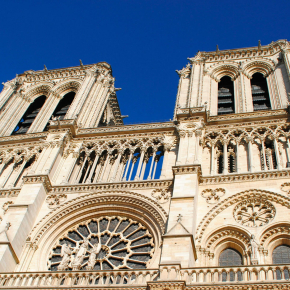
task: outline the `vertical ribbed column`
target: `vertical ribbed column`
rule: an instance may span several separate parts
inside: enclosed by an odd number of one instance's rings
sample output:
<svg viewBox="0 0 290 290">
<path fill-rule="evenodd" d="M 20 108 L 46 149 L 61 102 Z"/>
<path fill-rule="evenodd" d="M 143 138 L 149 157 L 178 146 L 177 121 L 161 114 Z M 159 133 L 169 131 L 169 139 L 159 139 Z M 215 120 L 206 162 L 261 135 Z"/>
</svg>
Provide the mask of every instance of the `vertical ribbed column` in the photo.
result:
<svg viewBox="0 0 290 290">
<path fill-rule="evenodd" d="M 153 147 L 153 152 L 152 156 L 151 163 L 148 176 L 147 179 L 147 180 L 151 180 L 152 178 L 152 171 L 155 158 L 157 150 L 157 148 L 155 147 Z"/>
<path fill-rule="evenodd" d="M 249 171 L 252 172 L 253 172 L 253 161 L 252 156 L 253 158 L 252 153 L 252 139 L 250 138 L 247 139 L 248 143 L 248 157 Z"/>
<path fill-rule="evenodd" d="M 126 181 L 128 179 L 126 179 L 128 172 L 129 167 L 132 159 L 133 154 L 133 150 L 130 150 L 129 160 L 128 158 L 126 169 L 124 175 L 122 179 L 122 181 Z M 132 165 L 133 167 L 133 164 Z"/>
<path fill-rule="evenodd" d="M 85 182 L 86 183 L 91 183 L 92 176 L 96 169 L 97 163 L 99 159 L 100 153 L 101 152 L 96 151 L 95 154 L 95 158 L 91 168 L 90 173 Z"/>
<path fill-rule="evenodd" d="M 141 167 L 142 167 L 144 157 L 146 149 L 147 148 L 144 147 L 140 148 L 141 154 L 140 156 L 138 165 L 136 173 L 134 180 L 139 180 L 140 178 Z"/>
<path fill-rule="evenodd" d="M 277 165 L 277 169 L 279 170 L 283 169 L 282 168 L 280 160 L 280 157 L 278 143 L 277 138 L 274 138 L 273 143 L 274 141 L 274 147 L 276 159 Z"/>
<path fill-rule="evenodd" d="M 117 159 L 115 160 L 114 165 L 113 171 L 112 175 L 110 179 L 110 182 L 114 182 L 116 177 L 117 172 L 120 162 L 120 161 L 122 154 L 122 150 L 119 150 L 118 153 Z"/>
<path fill-rule="evenodd" d="M 228 143 L 227 140 L 223 140 L 223 174 L 228 174 L 228 160 L 227 147 Z"/>
<path fill-rule="evenodd" d="M 211 145 L 211 175 L 214 175 L 215 174 L 214 169 L 215 171 L 214 167 L 215 168 L 214 164 L 215 158 L 215 150 L 214 152 L 215 146 L 213 142 Z"/>
<path fill-rule="evenodd" d="M 264 139 L 261 140 L 262 149 L 261 147 L 263 159 L 264 165 L 263 163 L 264 167 L 264 171 L 265 170 L 269 169 L 267 167 L 266 157 L 265 150 L 265 146 Z"/>
</svg>

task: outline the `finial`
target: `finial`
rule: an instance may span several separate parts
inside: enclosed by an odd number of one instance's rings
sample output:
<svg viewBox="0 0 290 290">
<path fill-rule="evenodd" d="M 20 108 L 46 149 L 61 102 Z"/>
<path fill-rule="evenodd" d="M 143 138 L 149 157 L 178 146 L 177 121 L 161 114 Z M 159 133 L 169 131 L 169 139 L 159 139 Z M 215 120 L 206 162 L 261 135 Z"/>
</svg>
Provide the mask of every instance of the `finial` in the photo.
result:
<svg viewBox="0 0 290 290">
<path fill-rule="evenodd" d="M 258 48 L 260 51 L 261 47 L 261 41 L 259 39 L 258 44 Z"/>
<path fill-rule="evenodd" d="M 83 67 L 83 64 L 81 59 L 79 60 L 80 62 L 80 66 Z"/>
<path fill-rule="evenodd" d="M 181 222 L 182 216 L 180 213 L 177 217 L 177 222 Z"/>
<path fill-rule="evenodd" d="M 220 46 L 216 45 L 216 52 L 219 52 L 219 47 Z"/>
<path fill-rule="evenodd" d="M 44 71 L 47 72 L 48 71 L 46 65 L 44 63 Z"/>
</svg>

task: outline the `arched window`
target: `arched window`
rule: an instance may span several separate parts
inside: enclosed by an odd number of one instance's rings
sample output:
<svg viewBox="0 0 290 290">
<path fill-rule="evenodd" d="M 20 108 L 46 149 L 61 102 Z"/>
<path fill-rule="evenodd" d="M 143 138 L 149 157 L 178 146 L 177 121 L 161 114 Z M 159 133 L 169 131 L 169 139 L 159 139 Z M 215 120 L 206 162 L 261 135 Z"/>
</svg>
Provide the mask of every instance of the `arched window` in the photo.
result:
<svg viewBox="0 0 290 290">
<path fill-rule="evenodd" d="M 287 245 L 280 245 L 273 250 L 272 258 L 273 264 L 289 264 L 290 262 L 290 247 Z M 276 271 L 276 276 L 277 280 L 281 280 L 282 278 L 282 274 L 280 270 L 278 268 Z M 286 268 L 284 271 L 284 277 L 285 279 L 289 279 L 289 272 Z"/>
<path fill-rule="evenodd" d="M 224 267 L 242 266 L 243 264 L 243 262 L 241 254 L 236 250 L 231 248 L 227 248 L 220 254 L 219 261 L 219 266 Z M 228 274 L 225 272 L 222 273 L 222 281 L 234 281 L 235 279 L 235 273 L 232 271 L 229 272 L 229 276 L 228 278 L 227 276 Z M 241 281 L 242 279 L 242 275 L 240 271 L 239 270 L 237 274 L 238 276 L 238 281 Z"/>
<path fill-rule="evenodd" d="M 60 100 L 57 106 L 52 115 L 54 117 L 55 117 L 60 120 L 63 120 L 69 108 L 73 101 L 75 96 L 75 92 L 69 92 Z M 43 131 L 47 131 L 49 126 L 48 127 L 48 123 Z"/>
<path fill-rule="evenodd" d="M 46 99 L 46 96 L 42 95 L 35 99 L 33 103 L 30 104 L 30 105 L 23 116 L 22 117 L 20 121 L 15 128 L 12 134 L 22 134 L 26 133 L 29 129 L 31 125 L 35 119 L 37 115 L 41 109 Z"/>
<path fill-rule="evenodd" d="M 233 83 L 230 77 L 229 76 L 225 76 L 220 79 L 219 85 L 218 83 L 218 115 L 234 113 L 235 112 L 234 97 L 234 88 Z"/>
<path fill-rule="evenodd" d="M 263 75 L 260 73 L 256 73 L 252 76 L 251 83 L 253 105 L 254 111 L 271 109 L 271 107 L 268 89 L 267 82 Z"/>
<path fill-rule="evenodd" d="M 75 92 L 69 92 L 61 99 L 53 113 L 53 116 L 58 118 L 59 120 L 63 120 L 69 108 L 73 101 L 75 96 Z"/>
</svg>

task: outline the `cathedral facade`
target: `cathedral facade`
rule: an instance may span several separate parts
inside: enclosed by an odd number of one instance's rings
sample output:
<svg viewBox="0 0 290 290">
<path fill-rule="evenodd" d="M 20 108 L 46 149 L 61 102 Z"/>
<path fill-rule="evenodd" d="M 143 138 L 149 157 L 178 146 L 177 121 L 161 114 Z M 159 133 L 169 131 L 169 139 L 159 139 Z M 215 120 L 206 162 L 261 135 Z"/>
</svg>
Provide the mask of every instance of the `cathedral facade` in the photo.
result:
<svg viewBox="0 0 290 290">
<path fill-rule="evenodd" d="M 289 289 L 290 251 L 290 132 L 289 118 L 290 108 L 290 43 L 284 39 L 267 45 L 238 49 L 198 52 L 183 69 L 178 71 L 179 81 L 173 121 L 131 125 L 124 125 L 117 98 L 111 66 L 105 62 L 53 70 L 28 71 L 5 83 L 0 99 L 0 289 L 155 289 L 197 290 L 212 289 Z"/>
</svg>

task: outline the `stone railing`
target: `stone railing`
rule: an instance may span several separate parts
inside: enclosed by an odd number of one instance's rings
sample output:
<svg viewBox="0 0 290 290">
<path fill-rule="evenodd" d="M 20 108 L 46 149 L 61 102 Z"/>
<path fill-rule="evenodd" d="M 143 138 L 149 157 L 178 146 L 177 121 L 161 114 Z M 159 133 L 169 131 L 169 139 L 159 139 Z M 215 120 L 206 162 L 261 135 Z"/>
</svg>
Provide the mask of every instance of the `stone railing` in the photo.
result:
<svg viewBox="0 0 290 290">
<path fill-rule="evenodd" d="M 198 285 L 230 283 L 258 283 L 262 281 L 267 283 L 268 282 L 278 281 L 282 280 L 289 280 L 290 272 L 290 264 L 285 264 L 281 265 L 262 265 L 254 266 L 254 265 L 234 267 L 208 267 L 198 268 L 180 269 L 179 265 L 165 265 L 160 267 L 160 280 L 163 281 L 169 280 L 172 281 L 177 280 L 181 280 L 185 281 L 187 285 Z"/>
<path fill-rule="evenodd" d="M 151 270 L 126 270 L 104 271 L 79 271 L 63 272 L 59 271 L 55 272 L 36 272 L 0 273 L 0 289 L 15 289 L 19 288 L 24 289 L 53 289 L 66 288 L 93 287 L 91 288 L 119 285 L 131 285 L 146 286 L 148 281 L 149 282 L 153 281 L 159 275 L 159 270 L 155 269 Z"/>
<path fill-rule="evenodd" d="M 159 269 L 137 270 L 92 271 L 50 272 L 37 272 L 5 273 L 0 273 L 0 289 L 72 289 L 104 287 L 109 288 L 124 285 L 127 287 L 134 286 L 146 287 L 149 282 L 184 281 L 186 285 L 193 285 L 198 286 L 209 285 L 240 284 L 279 283 L 289 281 L 289 276 L 290 264 L 284 265 L 266 265 L 252 266 L 230 267 L 214 267 L 192 268 L 184 269 L 177 265 L 162 265 Z"/>
</svg>

